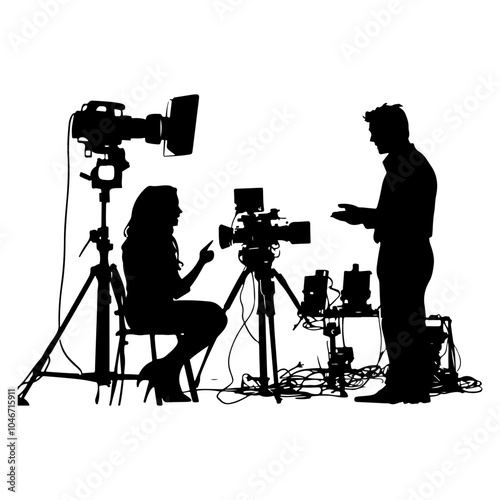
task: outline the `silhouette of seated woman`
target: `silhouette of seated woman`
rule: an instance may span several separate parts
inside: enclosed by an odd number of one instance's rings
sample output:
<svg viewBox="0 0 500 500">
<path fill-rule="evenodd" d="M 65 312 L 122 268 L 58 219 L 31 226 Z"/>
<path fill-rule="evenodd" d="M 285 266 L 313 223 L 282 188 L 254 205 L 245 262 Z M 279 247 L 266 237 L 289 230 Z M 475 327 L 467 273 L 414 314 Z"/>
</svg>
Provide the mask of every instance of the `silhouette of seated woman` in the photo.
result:
<svg viewBox="0 0 500 500">
<path fill-rule="evenodd" d="M 126 239 L 122 247 L 124 268 L 127 284 L 127 296 L 125 302 L 125 316 L 130 327 L 148 333 L 171 334 L 182 334 L 173 350 L 165 357 L 149 363 L 140 371 L 137 384 L 144 380 L 149 380 L 145 400 L 153 387 L 165 402 L 191 401 L 182 391 L 179 382 L 180 369 L 194 355 L 213 343 L 226 326 L 227 318 L 221 308 L 216 303 L 201 301 L 177 300 L 187 293 L 205 265 L 213 260 L 214 254 L 209 248 L 210 243 L 201 250 L 199 260 L 192 270 L 182 279 L 179 274 L 182 264 L 179 258 L 179 249 L 172 232 L 181 214 L 176 189 L 170 186 L 148 186 L 138 197 L 133 208 L 131 218 L 124 232 Z"/>
</svg>

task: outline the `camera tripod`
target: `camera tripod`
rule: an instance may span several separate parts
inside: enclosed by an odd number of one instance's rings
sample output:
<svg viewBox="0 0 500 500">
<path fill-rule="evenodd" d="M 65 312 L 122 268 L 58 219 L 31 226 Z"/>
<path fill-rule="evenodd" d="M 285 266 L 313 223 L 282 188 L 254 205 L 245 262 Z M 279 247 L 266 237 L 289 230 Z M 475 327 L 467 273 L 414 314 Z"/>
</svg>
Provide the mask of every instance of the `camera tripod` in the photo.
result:
<svg viewBox="0 0 500 500">
<path fill-rule="evenodd" d="M 257 312 L 259 319 L 259 361 L 260 375 L 255 379 L 259 381 L 259 394 L 263 396 L 274 396 L 278 404 L 282 401 L 278 376 L 276 343 L 274 318 L 275 314 L 274 299 L 275 287 L 274 278 L 282 286 L 296 307 L 300 309 L 300 304 L 283 276 L 276 271 L 272 266 L 275 257 L 271 248 L 254 248 L 244 247 L 240 250 L 239 255 L 245 267 L 235 284 L 223 307 L 224 313 L 229 310 L 249 274 L 253 274 L 258 284 L 258 305 Z M 266 319 L 269 327 L 269 345 L 271 354 L 273 385 L 269 386 L 267 348 Z"/>
<path fill-rule="evenodd" d="M 75 301 L 42 356 L 20 386 L 25 386 L 18 396 L 18 405 L 23 406 L 29 405 L 26 396 L 35 382 L 43 376 L 78 379 L 96 382 L 98 386 L 109 385 L 113 376 L 109 368 L 110 340 L 110 322 L 111 286 L 116 295 L 116 285 L 111 277 L 118 272 L 115 265 L 109 265 L 109 253 L 113 247 L 109 239 L 109 230 L 106 224 L 106 207 L 110 200 L 110 189 L 121 187 L 122 173 L 129 165 L 125 158 L 124 150 L 118 147 L 106 148 L 107 159 L 98 159 L 96 165 L 89 175 L 80 173 L 83 178 L 92 182 L 92 188 L 101 189 L 99 197 L 101 205 L 101 226 L 96 230 L 90 231 L 89 241 L 95 243 L 100 256 L 99 263 L 91 268 L 89 275 Z M 60 339 L 95 278 L 97 282 L 97 312 L 96 327 L 95 368 L 94 372 L 81 374 L 44 371 L 44 367 L 57 343 Z M 99 178 L 99 168 L 104 165 L 111 165 L 114 170 L 113 179 L 107 180 Z M 99 391 L 96 397 L 96 404 L 99 398 Z"/>
</svg>

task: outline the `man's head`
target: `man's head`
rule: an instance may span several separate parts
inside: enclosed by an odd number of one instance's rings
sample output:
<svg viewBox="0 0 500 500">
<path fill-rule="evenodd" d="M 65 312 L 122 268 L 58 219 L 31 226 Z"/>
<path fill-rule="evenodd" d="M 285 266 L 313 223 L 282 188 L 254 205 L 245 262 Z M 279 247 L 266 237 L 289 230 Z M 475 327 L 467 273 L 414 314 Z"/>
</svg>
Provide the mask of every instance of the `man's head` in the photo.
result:
<svg viewBox="0 0 500 500">
<path fill-rule="evenodd" d="M 370 141 L 375 143 L 380 154 L 397 151 L 403 146 L 408 144 L 409 131 L 408 122 L 406 115 L 402 109 L 400 104 L 389 105 L 385 104 L 371 111 L 366 112 L 364 118 L 369 124 L 369 128 L 371 135 Z"/>
</svg>

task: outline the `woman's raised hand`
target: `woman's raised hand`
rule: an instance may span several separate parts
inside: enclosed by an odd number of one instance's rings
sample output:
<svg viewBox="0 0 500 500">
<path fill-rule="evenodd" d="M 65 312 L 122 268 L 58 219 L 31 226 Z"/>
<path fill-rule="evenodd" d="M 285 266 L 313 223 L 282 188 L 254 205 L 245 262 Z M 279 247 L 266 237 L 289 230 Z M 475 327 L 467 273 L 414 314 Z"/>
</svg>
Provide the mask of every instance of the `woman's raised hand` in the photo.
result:
<svg viewBox="0 0 500 500">
<path fill-rule="evenodd" d="M 200 261 L 204 264 L 211 262 L 214 258 L 214 253 L 211 249 L 210 251 L 209 248 L 213 242 L 213 240 L 212 239 L 205 247 L 204 246 L 200 252 Z"/>
</svg>

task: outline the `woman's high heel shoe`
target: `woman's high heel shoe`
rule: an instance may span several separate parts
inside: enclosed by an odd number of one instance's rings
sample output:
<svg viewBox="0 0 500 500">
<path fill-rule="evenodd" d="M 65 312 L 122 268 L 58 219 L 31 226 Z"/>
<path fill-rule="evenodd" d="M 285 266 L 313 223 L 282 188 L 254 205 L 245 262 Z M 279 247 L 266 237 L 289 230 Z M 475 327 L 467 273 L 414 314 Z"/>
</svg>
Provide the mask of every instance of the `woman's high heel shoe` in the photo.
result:
<svg viewBox="0 0 500 500">
<path fill-rule="evenodd" d="M 154 388 L 157 395 L 165 402 L 188 402 L 192 400 L 186 395 L 182 391 L 179 384 L 179 374 L 175 371 L 167 369 L 164 363 L 157 361 L 152 361 L 143 367 L 138 376 L 137 387 L 142 380 L 149 380 L 144 399 L 145 403 L 151 390 Z"/>
<path fill-rule="evenodd" d="M 187 395 L 183 393 L 178 383 L 171 385 L 166 385 L 160 389 L 160 396 L 164 402 L 190 402 L 191 400 Z"/>
<path fill-rule="evenodd" d="M 155 367 L 152 362 L 143 367 L 138 375 L 136 386 L 138 387 L 140 383 L 144 380 L 149 380 L 146 390 L 145 396 L 143 402 L 146 402 L 150 392 L 155 386 L 154 381 L 157 376 L 157 371 Z"/>
<path fill-rule="evenodd" d="M 156 389 L 154 385 L 151 381 L 149 381 L 147 386 L 146 391 L 143 402 L 145 403 L 146 402 L 150 392 L 154 388 Z M 139 382 L 141 381 L 138 381 L 137 385 L 139 385 Z M 155 391 L 156 393 L 156 390 Z"/>
</svg>

